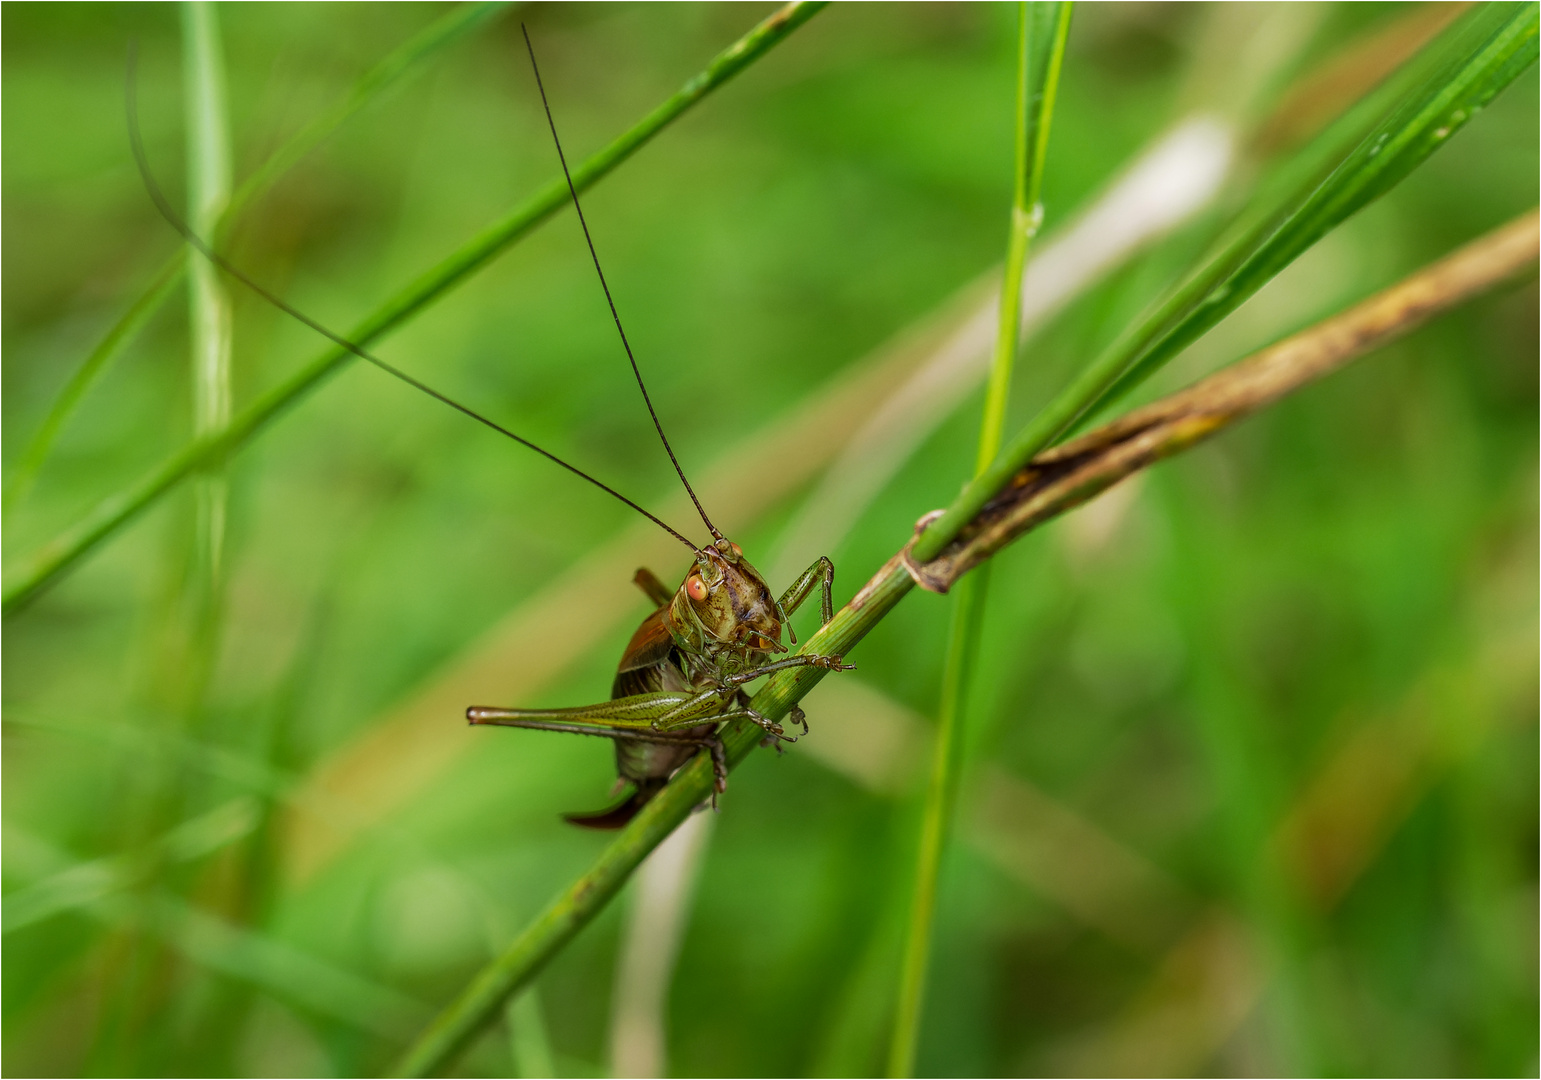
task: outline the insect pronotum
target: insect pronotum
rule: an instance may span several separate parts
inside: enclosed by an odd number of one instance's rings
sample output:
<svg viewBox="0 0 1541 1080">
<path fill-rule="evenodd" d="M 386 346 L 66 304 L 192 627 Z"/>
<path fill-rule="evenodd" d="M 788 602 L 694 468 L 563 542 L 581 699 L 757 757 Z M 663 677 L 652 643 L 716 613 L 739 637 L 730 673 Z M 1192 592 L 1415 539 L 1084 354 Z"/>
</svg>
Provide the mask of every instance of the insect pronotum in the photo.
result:
<svg viewBox="0 0 1541 1080">
<path fill-rule="evenodd" d="M 617 804 L 597 812 L 564 815 L 571 823 L 593 828 L 620 828 L 696 754 L 706 751 L 714 764 L 715 795 L 726 790 L 726 759 L 719 732 L 725 722 L 745 718 L 764 728 L 768 742 L 796 741 L 783 727 L 752 710 L 744 686 L 762 676 L 801 665 L 849 671 L 841 657 L 815 654 L 784 655 L 782 629 L 797 644 L 787 618 L 818 588 L 822 624 L 833 618 L 833 563 L 820 555 L 778 598 L 736 545 L 713 525 L 677 459 L 655 411 L 607 283 L 561 145 L 527 30 L 521 25 L 535 80 L 563 172 L 599 279 L 636 382 L 665 451 L 713 540 L 701 547 L 627 497 L 562 458 L 431 387 L 314 320 L 254 280 L 194 232 L 172 206 L 153 177 L 137 123 L 135 60 L 131 51 L 126 99 L 131 150 L 150 198 L 163 218 L 203 257 L 269 303 L 356 356 L 573 473 L 643 515 L 690 549 L 693 561 L 681 585 L 672 591 L 648 568 L 639 568 L 633 580 L 656 606 L 634 634 L 621 659 L 608 702 L 546 710 L 474 706 L 465 713 L 470 724 L 508 726 L 607 737 L 616 745 L 617 791 L 632 788 Z M 806 716 L 795 706 L 790 719 L 807 732 Z"/>
</svg>

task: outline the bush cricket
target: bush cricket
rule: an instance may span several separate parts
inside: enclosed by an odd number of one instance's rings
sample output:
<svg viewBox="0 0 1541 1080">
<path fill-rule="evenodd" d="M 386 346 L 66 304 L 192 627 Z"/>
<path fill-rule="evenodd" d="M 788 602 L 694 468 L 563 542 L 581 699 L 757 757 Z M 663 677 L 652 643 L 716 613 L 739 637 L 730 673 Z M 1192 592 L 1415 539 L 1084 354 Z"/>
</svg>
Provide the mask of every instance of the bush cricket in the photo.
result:
<svg viewBox="0 0 1541 1080">
<path fill-rule="evenodd" d="M 521 26 L 545 115 L 594 266 L 640 392 L 665 451 L 713 540 L 700 547 L 637 503 L 562 458 L 435 389 L 319 323 L 253 279 L 194 232 L 172 206 L 154 179 L 138 128 L 133 54 L 126 93 L 131 149 L 147 191 L 161 216 L 203 257 L 269 303 L 352 354 L 564 468 L 642 514 L 691 550 L 693 562 L 681 585 L 672 591 L 649 569 L 639 568 L 633 580 L 657 606 L 634 634 L 621 659 L 608 701 L 577 707 L 541 710 L 472 706 L 465 713 L 470 724 L 509 726 L 607 737 L 616 744 L 617 792 L 632 787 L 621 801 L 602 811 L 563 815 L 570 823 L 607 830 L 624 826 L 696 753 L 707 751 L 714 765 L 715 796 L 726 790 L 726 760 L 719 732 L 725 722 L 744 718 L 762 726 L 768 743 L 796 741 L 782 727 L 753 711 L 743 687 L 761 676 L 794 667 L 815 666 L 830 670 L 851 670 L 841 657 L 813 654 L 785 655 L 781 629 L 796 643 L 788 618 L 818 588 L 822 626 L 833 617 L 833 563 L 821 555 L 777 598 L 743 553 L 713 525 L 677 459 L 653 407 L 606 280 L 561 145 L 527 30 Z M 806 716 L 795 706 L 790 719 L 807 732 Z"/>
</svg>

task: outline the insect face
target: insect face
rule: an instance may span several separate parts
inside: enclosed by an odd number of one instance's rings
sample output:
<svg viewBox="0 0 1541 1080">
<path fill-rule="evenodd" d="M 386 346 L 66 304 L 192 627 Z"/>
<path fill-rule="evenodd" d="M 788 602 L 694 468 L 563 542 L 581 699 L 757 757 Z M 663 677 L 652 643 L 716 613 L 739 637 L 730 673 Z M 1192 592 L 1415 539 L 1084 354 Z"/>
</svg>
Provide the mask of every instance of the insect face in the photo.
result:
<svg viewBox="0 0 1541 1080">
<path fill-rule="evenodd" d="M 765 581 L 737 546 L 725 539 L 701 549 L 682 590 L 689 616 L 701 629 L 707 639 L 719 645 L 761 652 L 782 652 L 780 612 Z"/>
</svg>

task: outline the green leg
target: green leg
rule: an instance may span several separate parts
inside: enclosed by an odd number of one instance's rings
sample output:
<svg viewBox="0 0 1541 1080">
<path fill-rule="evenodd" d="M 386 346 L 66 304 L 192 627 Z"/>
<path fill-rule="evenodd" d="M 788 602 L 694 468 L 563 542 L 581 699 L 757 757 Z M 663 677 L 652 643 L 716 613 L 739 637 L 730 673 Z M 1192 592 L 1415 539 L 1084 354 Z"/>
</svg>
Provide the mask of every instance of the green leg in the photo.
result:
<svg viewBox="0 0 1541 1080">
<path fill-rule="evenodd" d="M 797 640 L 786 617 L 794 612 L 811 593 L 816 585 L 821 585 L 821 626 L 830 622 L 833 617 L 832 585 L 834 570 L 832 562 L 825 556 L 821 556 L 802 573 L 786 591 L 778 602 L 792 644 L 796 644 Z"/>
<path fill-rule="evenodd" d="M 653 721 L 652 726 L 656 731 L 667 732 L 707 722 L 717 723 L 742 717 L 750 719 L 764 729 L 769 736 L 779 739 L 787 738 L 782 727 L 746 705 L 738 704 L 730 708 L 728 703 L 738 697 L 737 681 L 721 687 L 702 691 L 667 714 Z"/>
<path fill-rule="evenodd" d="M 467 720 L 473 724 L 492 724 L 523 727 L 541 727 L 547 730 L 575 730 L 581 733 L 608 734 L 619 737 L 652 730 L 654 721 L 667 716 L 672 717 L 683 708 L 698 704 L 701 694 L 662 691 L 619 698 L 592 705 L 548 710 L 478 707 L 467 709 Z M 549 723 L 568 726 L 548 727 Z"/>
<path fill-rule="evenodd" d="M 693 735 L 675 731 L 655 730 L 653 718 L 639 718 L 639 714 L 649 712 L 664 716 L 677 712 L 680 706 L 692 704 L 701 696 L 662 692 L 617 699 L 597 705 L 566 709 L 534 710 L 476 707 L 467 708 L 467 720 L 474 725 L 507 726 L 673 745 L 692 745 L 708 749 L 713 763 L 716 793 L 725 792 L 727 769 L 725 749 L 719 734 Z M 725 716 L 700 716 L 673 723 L 677 729 L 749 714 L 749 710 L 736 710 Z"/>
<path fill-rule="evenodd" d="M 781 726 L 769 720 L 761 714 L 749 708 L 734 708 L 725 712 L 707 717 L 712 722 L 729 721 L 742 718 L 750 720 L 762 727 L 770 738 L 780 741 L 795 742 L 798 738 L 786 734 Z M 666 734 L 676 729 L 703 723 L 703 719 L 668 720 L 660 721 L 657 730 L 661 733 Z"/>
<path fill-rule="evenodd" d="M 723 684 L 737 687 L 744 685 L 764 675 L 791 668 L 807 666 L 817 667 L 832 671 L 855 670 L 855 665 L 842 663 L 842 657 L 817 654 L 803 654 L 765 664 L 750 670 L 726 678 Z"/>
<path fill-rule="evenodd" d="M 665 691 L 633 695 L 587 706 L 546 710 L 478 707 L 467 709 L 469 723 L 509 726 L 607 736 L 613 738 L 637 738 L 740 717 L 749 717 L 773 735 L 782 735 L 780 727 L 749 708 L 739 708 L 727 711 L 728 704 L 737 691 L 737 685 L 686 693 Z"/>
</svg>

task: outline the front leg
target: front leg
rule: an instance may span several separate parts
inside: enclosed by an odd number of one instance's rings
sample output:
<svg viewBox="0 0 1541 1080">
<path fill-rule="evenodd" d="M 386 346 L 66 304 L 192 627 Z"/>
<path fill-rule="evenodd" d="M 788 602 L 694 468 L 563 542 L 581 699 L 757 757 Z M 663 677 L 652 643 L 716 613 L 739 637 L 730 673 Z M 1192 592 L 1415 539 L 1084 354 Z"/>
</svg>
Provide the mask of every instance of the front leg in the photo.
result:
<svg viewBox="0 0 1541 1080">
<path fill-rule="evenodd" d="M 729 709 L 729 703 L 741 695 L 737 688 L 742 682 L 729 681 L 724 685 L 699 691 L 651 722 L 652 729 L 665 733 L 707 722 L 716 723 L 743 717 L 752 720 L 774 738 L 787 739 L 781 726 L 744 704 Z"/>
<path fill-rule="evenodd" d="M 778 607 L 782 614 L 782 621 L 786 624 L 791 643 L 796 644 L 797 640 L 787 617 L 796 611 L 817 585 L 821 585 L 821 626 L 829 623 L 833 617 L 832 587 L 834 568 L 827 556 L 821 556 L 795 580 L 778 601 Z"/>
<path fill-rule="evenodd" d="M 746 707 L 736 707 L 706 718 L 713 722 L 722 722 L 740 719 L 748 719 L 763 729 L 768 739 L 787 742 L 797 742 L 797 737 L 786 734 L 782 726 L 753 709 Z M 658 721 L 657 728 L 658 732 L 666 735 L 674 730 L 702 723 L 702 719 L 683 719 Z"/>
<path fill-rule="evenodd" d="M 845 664 L 842 657 L 810 653 L 797 655 L 768 663 L 747 671 L 725 677 L 722 681 L 729 686 L 742 686 L 762 676 L 783 670 L 799 667 L 815 667 L 833 671 L 854 670 L 856 666 L 852 664 Z"/>
</svg>

